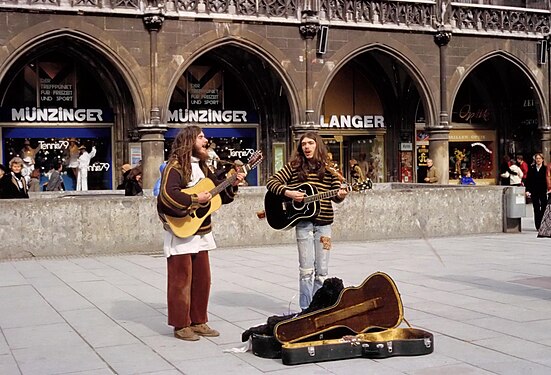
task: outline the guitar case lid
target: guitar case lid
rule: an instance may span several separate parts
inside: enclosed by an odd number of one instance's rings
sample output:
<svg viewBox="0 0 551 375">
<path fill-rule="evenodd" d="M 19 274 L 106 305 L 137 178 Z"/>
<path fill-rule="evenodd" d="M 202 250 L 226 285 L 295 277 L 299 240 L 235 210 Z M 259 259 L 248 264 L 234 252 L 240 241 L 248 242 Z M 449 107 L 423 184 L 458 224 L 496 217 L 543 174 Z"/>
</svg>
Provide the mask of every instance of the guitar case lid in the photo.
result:
<svg viewBox="0 0 551 375">
<path fill-rule="evenodd" d="M 359 287 L 348 287 L 342 290 L 336 303 L 332 306 L 306 314 L 278 323 L 274 329 L 276 339 L 282 344 L 310 340 L 320 335 L 331 336 L 330 332 L 334 330 L 347 330 L 349 334 L 356 334 L 376 330 L 381 330 L 399 327 L 403 319 L 403 305 L 396 285 L 390 276 L 382 272 L 376 272 L 367 277 Z"/>
</svg>

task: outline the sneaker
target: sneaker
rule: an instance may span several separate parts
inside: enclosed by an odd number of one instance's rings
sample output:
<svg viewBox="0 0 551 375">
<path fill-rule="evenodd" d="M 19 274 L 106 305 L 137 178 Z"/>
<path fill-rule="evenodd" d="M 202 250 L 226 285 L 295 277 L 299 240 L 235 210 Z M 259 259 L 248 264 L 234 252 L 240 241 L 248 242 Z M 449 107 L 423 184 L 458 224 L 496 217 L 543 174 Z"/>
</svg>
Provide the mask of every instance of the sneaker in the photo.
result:
<svg viewBox="0 0 551 375">
<path fill-rule="evenodd" d="M 183 327 L 185 328 L 176 329 L 175 327 L 174 332 L 174 337 L 175 337 L 182 340 L 191 341 L 196 341 L 200 339 L 200 338 L 194 331 L 191 327 Z"/>
<path fill-rule="evenodd" d="M 201 336 L 212 337 L 217 337 L 219 336 L 219 332 L 209 327 L 206 323 L 201 323 L 203 324 L 192 324 L 190 328 L 191 328 L 194 333 Z"/>
</svg>

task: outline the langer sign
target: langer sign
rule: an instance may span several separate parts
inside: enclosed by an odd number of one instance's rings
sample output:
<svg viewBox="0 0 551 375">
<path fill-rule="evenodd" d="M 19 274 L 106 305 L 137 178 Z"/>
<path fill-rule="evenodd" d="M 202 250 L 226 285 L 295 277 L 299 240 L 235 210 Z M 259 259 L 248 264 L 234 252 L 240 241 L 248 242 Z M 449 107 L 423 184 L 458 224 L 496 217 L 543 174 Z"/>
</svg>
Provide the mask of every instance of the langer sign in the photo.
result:
<svg viewBox="0 0 551 375">
<path fill-rule="evenodd" d="M 320 122 L 321 128 L 353 128 L 357 129 L 368 128 L 385 128 L 384 116 L 378 115 L 331 115 L 326 122 L 325 115 L 320 115 Z"/>
</svg>

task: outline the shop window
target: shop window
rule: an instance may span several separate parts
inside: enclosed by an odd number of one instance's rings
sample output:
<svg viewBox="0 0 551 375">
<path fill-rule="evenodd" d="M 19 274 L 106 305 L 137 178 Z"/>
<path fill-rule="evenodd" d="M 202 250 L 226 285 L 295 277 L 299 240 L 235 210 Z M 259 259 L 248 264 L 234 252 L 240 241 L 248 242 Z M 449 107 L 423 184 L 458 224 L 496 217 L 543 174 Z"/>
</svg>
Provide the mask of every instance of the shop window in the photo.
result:
<svg viewBox="0 0 551 375">
<path fill-rule="evenodd" d="M 384 182 L 385 171 L 384 158 L 384 136 L 366 136 L 364 137 L 350 137 L 349 145 L 350 147 L 350 158 L 356 159 L 364 170 L 364 174 L 367 168 L 367 176 L 374 182 Z"/>
<path fill-rule="evenodd" d="M 238 160 L 246 164 L 249 158 L 257 149 L 257 128 L 202 128 L 203 131 L 211 144 L 215 145 L 214 150 L 220 160 L 213 161 L 213 165 L 216 175 L 221 179 L 225 178 L 225 174 L 230 170 L 234 162 Z M 165 160 L 168 160 L 173 142 L 178 133 L 179 128 L 171 128 L 165 135 Z M 252 186 L 258 185 L 258 173 L 257 169 L 253 169 L 246 176 L 247 185 Z"/>
<path fill-rule="evenodd" d="M 466 171 L 470 171 L 472 178 L 482 180 L 488 180 L 489 183 L 495 179 L 494 160 L 494 142 L 484 141 L 486 142 L 450 142 L 449 151 L 450 160 L 449 177 L 450 181 L 455 180 L 459 180 Z"/>
<path fill-rule="evenodd" d="M 92 159 L 88 168 L 88 190 L 107 190 L 112 188 L 112 173 L 111 169 L 112 163 L 111 152 L 110 129 L 70 129 L 48 128 L 33 129 L 27 128 L 3 128 L 4 137 L 3 144 L 3 159 L 5 164 L 15 156 L 23 157 L 24 153 L 25 143 L 29 143 L 29 151 L 33 156 L 34 168 L 41 171 L 41 186 L 48 180 L 48 173 L 56 162 L 61 162 L 63 166 L 62 176 L 64 181 L 65 190 L 75 190 L 75 176 L 70 164 L 70 140 L 75 138 L 77 146 L 84 145 L 89 153 L 92 149 L 92 145 L 96 147 L 96 155 Z"/>
<path fill-rule="evenodd" d="M 57 51 L 52 53 L 41 56 L 40 59 L 33 60 L 25 65 L 13 79 L 9 85 L 1 107 L 10 108 L 26 107 L 49 108 L 110 108 L 105 92 L 97 82 L 101 82 L 97 74 L 89 70 L 83 65 L 79 65 L 75 59 Z"/>
</svg>

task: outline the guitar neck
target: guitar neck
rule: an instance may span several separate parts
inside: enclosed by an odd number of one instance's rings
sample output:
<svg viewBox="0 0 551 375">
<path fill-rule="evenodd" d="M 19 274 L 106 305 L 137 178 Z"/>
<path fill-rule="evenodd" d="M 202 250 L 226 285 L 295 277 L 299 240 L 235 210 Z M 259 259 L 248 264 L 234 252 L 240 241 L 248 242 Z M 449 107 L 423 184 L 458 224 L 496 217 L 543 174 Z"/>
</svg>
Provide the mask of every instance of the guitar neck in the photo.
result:
<svg viewBox="0 0 551 375">
<path fill-rule="evenodd" d="M 304 203 L 309 203 L 320 200 L 325 199 L 331 198 L 337 195 L 340 189 L 336 189 L 321 193 L 320 193 L 310 196 L 305 197 L 304 199 Z M 349 191 L 351 190 L 351 186 L 347 186 L 345 189 Z"/>
<path fill-rule="evenodd" d="M 213 196 L 217 195 L 235 182 L 237 178 L 237 173 L 234 173 L 220 184 L 211 189 L 209 193 Z M 248 164 L 242 167 L 246 174 L 247 173 L 252 169 Z"/>
</svg>

